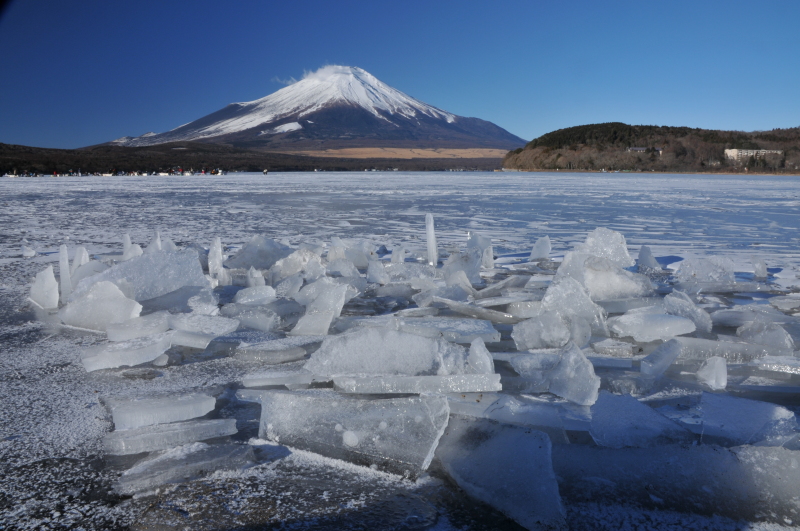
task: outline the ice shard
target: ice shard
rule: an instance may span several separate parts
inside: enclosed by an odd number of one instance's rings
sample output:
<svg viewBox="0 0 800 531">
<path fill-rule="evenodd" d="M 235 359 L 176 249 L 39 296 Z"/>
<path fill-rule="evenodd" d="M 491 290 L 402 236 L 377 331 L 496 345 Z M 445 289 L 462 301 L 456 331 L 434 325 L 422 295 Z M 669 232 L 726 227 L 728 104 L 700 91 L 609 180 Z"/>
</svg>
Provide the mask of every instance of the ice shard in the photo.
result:
<svg viewBox="0 0 800 531">
<path fill-rule="evenodd" d="M 108 325 L 115 323 L 120 323 L 138 317 L 142 309 L 142 305 L 137 302 L 126 297 L 114 283 L 103 281 L 94 284 L 80 296 L 59 310 L 59 317 L 66 325 L 101 331 L 105 331 Z"/>
<path fill-rule="evenodd" d="M 88 372 L 103 369 L 137 365 L 155 360 L 170 348 L 172 344 L 172 332 L 160 334 L 106 344 L 88 348 L 83 352 L 81 360 L 84 367 Z"/>
<path fill-rule="evenodd" d="M 76 270 L 81 266 L 89 262 L 90 258 L 88 252 L 85 247 L 81 246 L 75 249 L 75 251 L 70 271 L 71 276 L 74 275 Z"/>
<path fill-rule="evenodd" d="M 273 240 L 262 235 L 256 235 L 234 256 L 225 261 L 224 265 L 230 268 L 245 269 L 252 267 L 262 270 L 270 269 L 278 260 L 285 258 L 292 254 L 294 250 L 287 246 Z"/>
<path fill-rule="evenodd" d="M 650 354 L 640 361 L 640 371 L 643 376 L 650 378 L 659 378 L 667 369 L 671 365 L 677 360 L 681 353 L 681 343 L 676 339 L 672 339 L 660 345 Z"/>
<path fill-rule="evenodd" d="M 660 313 L 650 313 L 646 311 L 633 310 L 621 316 L 609 318 L 608 323 L 609 328 L 617 337 L 630 337 L 639 342 L 649 342 L 659 340 L 666 340 L 676 336 L 691 333 L 696 330 L 696 326 L 692 320 L 682 317 Z"/>
<path fill-rule="evenodd" d="M 39 306 L 45 309 L 53 309 L 58 307 L 59 297 L 59 285 L 55 278 L 52 265 L 37 274 L 30 290 L 29 298 Z"/>
<path fill-rule="evenodd" d="M 216 401 L 213 397 L 199 393 L 182 394 L 157 398 L 123 399 L 107 399 L 107 403 L 111 411 L 114 424 L 116 430 L 124 430 L 165 423 L 187 420 L 203 416 L 214 409 Z"/>
<path fill-rule="evenodd" d="M 436 451 L 436 455 L 451 478 L 470 496 L 490 505 L 529 530 L 547 530 L 566 529 L 565 513 L 551 459 L 551 442 L 546 434 L 527 428 L 498 423 L 488 420 L 453 415 Z"/>
<path fill-rule="evenodd" d="M 436 267 L 438 263 L 438 249 L 434 226 L 434 220 L 432 214 L 428 213 L 425 216 L 427 244 L 427 264 Z"/>
<path fill-rule="evenodd" d="M 705 360 L 696 374 L 699 381 L 715 391 L 719 391 L 724 390 L 727 386 L 727 363 L 725 358 L 713 356 Z"/>
<path fill-rule="evenodd" d="M 141 337 L 154 335 L 166 332 L 169 328 L 169 322 L 170 314 L 166 311 L 161 311 L 120 322 L 107 325 L 106 330 L 109 340 L 117 342 L 129 340 Z"/>
<path fill-rule="evenodd" d="M 534 245 L 529 257 L 529 261 L 548 259 L 551 251 L 551 242 L 549 236 L 545 234 L 545 236 L 538 238 Z"/>
<path fill-rule="evenodd" d="M 112 455 L 127 455 L 164 450 L 178 446 L 209 439 L 237 434 L 236 419 L 213 419 L 211 420 L 189 421 L 155 425 L 126 430 L 114 431 L 106 434 L 103 440 L 105 452 Z"/>
<path fill-rule="evenodd" d="M 72 286 L 68 253 L 67 246 L 62 244 L 59 249 L 60 300 L 62 304 L 66 304 L 72 291 Z"/>
</svg>

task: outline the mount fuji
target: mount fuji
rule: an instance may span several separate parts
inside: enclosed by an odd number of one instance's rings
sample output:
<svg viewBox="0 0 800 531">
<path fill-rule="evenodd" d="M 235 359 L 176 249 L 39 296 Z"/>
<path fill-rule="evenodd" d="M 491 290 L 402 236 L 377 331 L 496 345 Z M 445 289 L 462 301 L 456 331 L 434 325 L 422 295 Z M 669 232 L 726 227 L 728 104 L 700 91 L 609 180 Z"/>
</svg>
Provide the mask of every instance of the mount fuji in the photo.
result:
<svg viewBox="0 0 800 531">
<path fill-rule="evenodd" d="M 525 141 L 490 122 L 475 118 L 461 117 L 429 105 L 385 84 L 361 68 L 331 65 L 305 75 L 301 80 L 258 100 L 231 104 L 218 111 L 164 133 L 147 133 L 139 137 L 124 137 L 110 143 L 115 145 L 138 147 L 180 141 L 194 141 L 232 145 L 236 147 L 276 150 L 317 150 L 351 148 L 444 148 L 465 149 L 476 148 L 513 149 L 524 145 Z"/>
</svg>

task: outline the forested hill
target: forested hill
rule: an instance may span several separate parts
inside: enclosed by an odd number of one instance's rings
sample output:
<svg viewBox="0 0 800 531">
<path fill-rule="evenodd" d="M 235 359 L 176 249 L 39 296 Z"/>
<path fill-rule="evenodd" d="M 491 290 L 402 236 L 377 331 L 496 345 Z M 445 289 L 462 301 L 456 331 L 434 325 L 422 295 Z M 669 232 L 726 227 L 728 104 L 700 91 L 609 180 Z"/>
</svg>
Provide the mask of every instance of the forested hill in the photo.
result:
<svg viewBox="0 0 800 531">
<path fill-rule="evenodd" d="M 508 153 L 502 166 L 509 169 L 536 170 L 573 169 L 577 170 L 708 171 L 732 172 L 730 171 L 800 172 L 800 128 L 752 132 L 709 130 L 684 127 L 634 125 L 612 122 L 579 126 L 553 131 L 531 141 L 524 147 Z M 782 154 L 771 154 L 761 157 L 747 157 L 738 161 L 726 159 L 724 149 L 781 150 Z"/>
</svg>

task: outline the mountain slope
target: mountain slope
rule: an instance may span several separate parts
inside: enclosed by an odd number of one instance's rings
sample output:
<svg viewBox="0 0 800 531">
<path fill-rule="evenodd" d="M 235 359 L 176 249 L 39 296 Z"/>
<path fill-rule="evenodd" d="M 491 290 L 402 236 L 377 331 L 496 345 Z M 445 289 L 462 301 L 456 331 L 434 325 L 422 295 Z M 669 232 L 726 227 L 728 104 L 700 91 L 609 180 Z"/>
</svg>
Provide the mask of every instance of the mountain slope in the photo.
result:
<svg viewBox="0 0 800 531">
<path fill-rule="evenodd" d="M 124 137 L 112 143 L 123 146 L 145 146 L 177 141 L 197 141 L 276 149 L 324 149 L 354 147 L 478 148 L 493 148 L 510 149 L 524 144 L 524 140 L 487 121 L 457 116 L 415 99 L 387 85 L 360 68 L 340 66 L 326 66 L 295 83 L 259 100 L 231 104 L 220 110 L 167 132 L 159 134 L 149 133 L 136 138 Z"/>
</svg>

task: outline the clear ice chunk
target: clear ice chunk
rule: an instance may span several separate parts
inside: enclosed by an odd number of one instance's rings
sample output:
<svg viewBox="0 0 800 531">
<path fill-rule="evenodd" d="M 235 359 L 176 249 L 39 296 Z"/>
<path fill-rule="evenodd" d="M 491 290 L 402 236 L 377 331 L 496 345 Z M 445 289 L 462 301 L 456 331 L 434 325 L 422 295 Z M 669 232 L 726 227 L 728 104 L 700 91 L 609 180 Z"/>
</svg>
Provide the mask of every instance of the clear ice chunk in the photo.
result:
<svg viewBox="0 0 800 531">
<path fill-rule="evenodd" d="M 515 371 L 522 376 L 531 380 L 534 387 L 533 392 L 549 392 L 580 405 L 591 406 L 597 399 L 601 379 L 595 375 L 593 365 L 573 342 L 570 342 L 556 354 L 520 354 L 512 357 L 510 362 Z"/>
<path fill-rule="evenodd" d="M 71 276 L 74 276 L 76 270 L 81 266 L 89 262 L 90 258 L 88 252 L 85 247 L 81 246 L 75 250 L 73 258 L 72 264 L 70 268 L 70 272 Z"/>
<path fill-rule="evenodd" d="M 120 323 L 138 317 L 142 309 L 142 305 L 137 302 L 126 297 L 115 284 L 107 281 L 94 283 L 87 291 L 59 310 L 59 318 L 67 325 L 88 329 L 103 331 L 112 323 Z"/>
<path fill-rule="evenodd" d="M 707 257 L 690 258 L 682 261 L 674 275 L 679 282 L 734 282 L 734 264 L 732 260 L 726 257 L 711 256 Z"/>
<path fill-rule="evenodd" d="M 686 423 L 687 428 L 701 435 L 706 439 L 729 445 L 754 444 L 772 436 L 794 434 L 798 427 L 794 413 L 782 406 L 765 402 L 729 396 L 724 394 L 703 393 L 698 409 L 701 416 L 702 423 Z"/>
<path fill-rule="evenodd" d="M 143 251 L 141 247 L 137 244 L 131 244 L 123 253 L 120 259 L 121 263 L 122 262 L 128 261 L 139 256 L 143 255 Z"/>
<path fill-rule="evenodd" d="M 515 343 L 518 350 L 561 347 L 567 344 L 571 337 L 570 330 L 558 315 L 553 313 L 545 313 L 536 317 L 521 322 L 521 323 L 514 325 L 511 336 Z"/>
<path fill-rule="evenodd" d="M 265 372 L 247 375 L 242 380 L 242 385 L 249 388 L 256 387 L 262 387 L 286 385 L 310 385 L 314 380 L 314 376 L 309 372 L 304 370 L 289 372 Z"/>
<path fill-rule="evenodd" d="M 238 291 L 234 297 L 234 303 L 241 304 L 251 304 L 260 305 L 267 304 L 275 300 L 277 296 L 275 289 L 270 286 L 261 285 L 246 288 Z"/>
<path fill-rule="evenodd" d="M 106 344 L 88 348 L 83 352 L 81 361 L 85 369 L 89 372 L 102 369 L 115 368 L 125 366 L 133 366 L 152 361 L 156 359 L 169 349 L 172 344 L 172 332 L 160 334 Z"/>
<path fill-rule="evenodd" d="M 109 266 L 99 261 L 94 260 L 90 260 L 77 268 L 71 275 L 73 286 L 77 286 L 79 282 L 85 278 L 95 275 L 109 269 Z"/>
<path fill-rule="evenodd" d="M 791 336 L 782 326 L 776 323 L 763 321 L 765 320 L 757 319 L 737 328 L 736 335 L 751 343 L 763 345 L 780 349 L 794 350 L 795 344 Z"/>
<path fill-rule="evenodd" d="M 678 358 L 682 352 L 682 344 L 676 339 L 672 339 L 660 345 L 640 362 L 640 371 L 643 376 L 654 379 L 660 377 Z"/>
<path fill-rule="evenodd" d="M 697 329 L 709 333 L 713 325 L 711 317 L 705 310 L 696 306 L 694 302 L 688 295 L 675 289 L 672 293 L 667 295 L 664 299 L 664 309 L 668 314 L 683 317 L 693 321 Z"/>
<path fill-rule="evenodd" d="M 605 258 L 620 268 L 624 268 L 634 266 L 635 262 L 628 253 L 625 237 L 619 232 L 603 227 L 598 227 L 587 235 L 585 242 L 575 246 L 575 251 L 598 257 Z"/>
<path fill-rule="evenodd" d="M 766 279 L 768 274 L 767 266 L 763 259 L 755 256 L 751 258 L 753 264 L 754 270 L 754 277 L 757 279 Z"/>
<path fill-rule="evenodd" d="M 199 393 L 191 393 L 157 398 L 122 399 L 106 399 L 107 404 L 110 409 L 116 430 L 125 430 L 147 426 L 187 420 L 203 416 L 214 409 L 216 401 L 214 397 Z"/>
<path fill-rule="evenodd" d="M 490 269 L 494 268 L 494 260 L 493 247 L 490 238 L 482 235 L 474 231 L 468 231 L 468 237 L 467 248 L 475 248 L 479 250 L 481 254 L 481 266 L 484 268 Z"/>
<path fill-rule="evenodd" d="M 696 327 L 693 321 L 684 317 L 659 313 L 650 313 L 646 311 L 640 311 L 645 309 L 631 311 L 621 316 L 609 318 L 608 323 L 609 329 L 618 337 L 630 337 L 639 342 L 647 342 L 670 339 L 675 336 L 694 332 Z"/>
<path fill-rule="evenodd" d="M 154 335 L 166 332 L 169 328 L 169 320 L 170 314 L 166 311 L 160 311 L 148 315 L 137 317 L 124 321 L 107 325 L 106 330 L 109 340 L 116 342 L 134 339 L 141 337 Z"/>
<path fill-rule="evenodd" d="M 662 269 L 660 265 L 655 259 L 649 246 L 645 245 L 642 245 L 639 252 L 638 259 L 638 269 L 640 272 L 644 272 Z"/>
<path fill-rule="evenodd" d="M 52 265 L 42 271 L 37 273 L 29 294 L 29 298 L 37 305 L 45 309 L 53 309 L 58 307 L 59 297 L 59 285 L 55 278 Z"/>
<path fill-rule="evenodd" d="M 383 263 L 377 260 L 373 260 L 369 262 L 367 270 L 367 281 L 371 283 L 376 283 L 382 285 L 388 284 L 391 280 L 389 274 L 385 270 Z"/>
<path fill-rule="evenodd" d="M 546 434 L 528 428 L 498 423 L 488 420 L 453 415 L 436 451 L 436 455 L 448 474 L 469 496 L 490 505 L 527 529 L 533 530 L 566 529 L 565 513 L 551 459 L 551 442 Z"/>
<path fill-rule="evenodd" d="M 288 446 L 311 451 L 325 456 L 383 469 L 391 472 L 416 476 L 427 469 L 434 455 L 434 451 L 447 424 L 449 412 L 447 398 L 440 396 L 430 396 L 384 399 L 365 399 L 348 396 L 329 391 L 299 391 L 295 392 L 265 391 L 261 395 L 261 420 L 259 436 Z"/>
<path fill-rule="evenodd" d="M 525 319 L 511 314 L 471 304 L 464 303 L 434 296 L 432 302 L 444 304 L 455 312 L 472 317 L 476 319 L 484 320 L 496 323 L 513 324 L 519 323 Z"/>
<path fill-rule="evenodd" d="M 327 267 L 327 274 L 333 277 L 352 277 L 359 276 L 359 273 L 354 263 L 346 259 L 338 259 L 329 263 Z"/>
<path fill-rule="evenodd" d="M 771 307 L 760 305 L 747 305 L 749 306 L 717 310 L 711 314 L 712 322 L 716 325 L 737 328 L 756 320 L 768 322 L 785 323 L 790 322 L 794 319 Z"/>
<path fill-rule="evenodd" d="M 725 358 L 714 356 L 705 360 L 696 374 L 699 382 L 704 384 L 714 391 L 719 391 L 724 390 L 727 386 L 727 363 Z"/>
<path fill-rule="evenodd" d="M 134 429 L 117 431 L 107 433 L 103 440 L 105 452 L 112 455 L 127 455 L 164 450 L 178 446 L 209 439 L 237 434 L 236 419 L 213 419 L 211 420 L 189 421 L 149 426 Z"/>
<path fill-rule="evenodd" d="M 125 472 L 119 479 L 115 487 L 116 492 L 123 495 L 129 495 L 159 487 L 166 484 L 184 482 L 217 470 L 236 470 L 246 468 L 255 462 L 253 451 L 249 445 L 209 445 L 197 442 L 172 449 L 161 455 L 144 460 Z"/>
<path fill-rule="evenodd" d="M 286 257 L 279 260 L 270 268 L 270 274 L 273 285 L 276 285 L 281 281 L 294 275 L 311 272 L 323 268 L 319 254 L 307 249 L 301 248 Z"/>
<path fill-rule="evenodd" d="M 270 269 L 278 260 L 285 258 L 292 254 L 294 250 L 263 235 L 257 235 L 252 238 L 238 253 L 224 262 L 228 268 L 247 269 L 251 267 L 262 270 Z"/>
<path fill-rule="evenodd" d="M 62 244 L 59 249 L 59 266 L 60 288 L 60 299 L 62 304 L 66 304 L 72 291 L 72 286 L 68 251 L 67 246 Z"/>
<path fill-rule="evenodd" d="M 629 395 L 617 395 L 601 390 L 597 401 L 591 408 L 591 422 L 590 433 L 595 442 L 601 446 L 614 448 L 635 447 L 650 447 L 668 443 L 688 442 L 692 437 L 686 429 Z"/>
<path fill-rule="evenodd" d="M 77 298 L 90 289 L 93 284 L 102 281 L 109 281 L 117 285 L 125 295 L 138 301 L 152 299 L 186 286 L 196 286 L 207 287 L 208 283 L 197 259 L 197 255 L 192 249 L 175 252 L 162 252 L 145 255 L 120 263 L 100 273 L 82 280 L 75 288 L 70 299 Z"/>
<path fill-rule="evenodd" d="M 551 251 L 551 242 L 549 236 L 545 234 L 545 236 L 538 238 L 534 245 L 529 257 L 529 261 L 539 260 L 544 259 L 548 259 Z"/>
<path fill-rule="evenodd" d="M 264 277 L 262 272 L 258 270 L 251 266 L 247 272 L 246 286 L 249 288 L 256 287 L 262 287 L 266 285 L 266 281 Z"/>
<path fill-rule="evenodd" d="M 281 324 L 281 318 L 273 311 L 265 307 L 243 304 L 234 304 L 225 305 L 220 311 L 220 315 L 237 320 L 242 327 L 268 332 L 276 330 Z"/>
<path fill-rule="evenodd" d="M 482 284 L 482 280 L 480 276 L 480 272 L 482 261 L 482 254 L 480 250 L 476 248 L 468 248 L 463 251 L 454 252 L 447 258 L 442 267 L 442 274 L 446 279 L 458 271 L 463 271 L 471 284 L 476 285 Z"/>
<path fill-rule="evenodd" d="M 372 376 L 364 378 L 344 377 L 333 377 L 334 387 L 340 392 L 352 394 L 435 394 L 495 392 L 502 389 L 499 374 L 463 374 L 459 375 L 431 376 Z"/>
<path fill-rule="evenodd" d="M 306 312 L 290 332 L 291 335 L 327 335 L 334 318 L 339 316 L 345 303 L 348 285 L 325 285 L 323 290 L 307 305 Z"/>
<path fill-rule="evenodd" d="M 30 247 L 26 245 L 22 245 L 21 248 L 21 253 L 24 259 L 25 258 L 31 258 L 36 256 L 37 252 L 33 249 Z"/>
<path fill-rule="evenodd" d="M 434 339 L 387 328 L 359 327 L 353 331 L 326 339 L 305 365 L 305 369 L 316 375 L 333 376 L 402 375 L 413 376 L 463 374 L 468 371 L 466 361 L 468 354 L 465 348 L 440 339 Z"/>
</svg>

